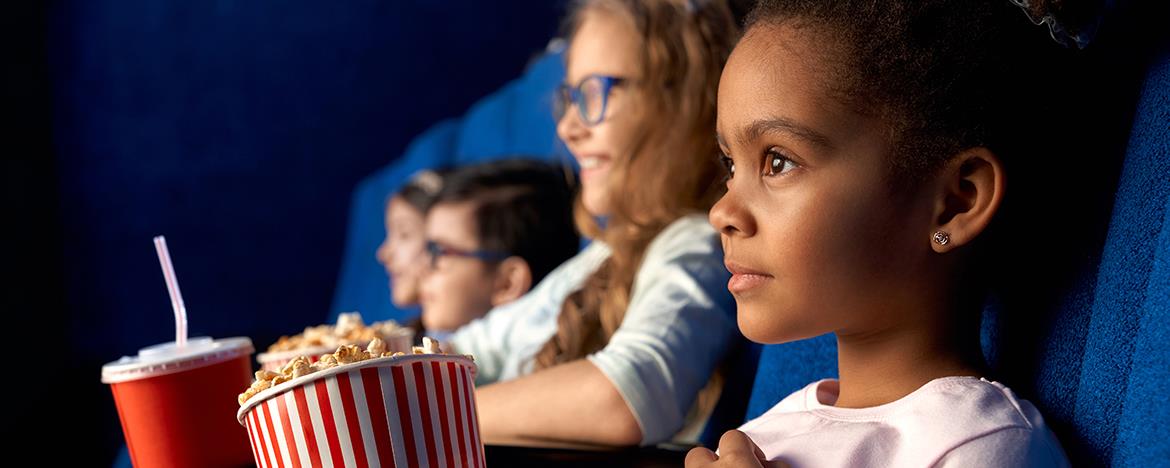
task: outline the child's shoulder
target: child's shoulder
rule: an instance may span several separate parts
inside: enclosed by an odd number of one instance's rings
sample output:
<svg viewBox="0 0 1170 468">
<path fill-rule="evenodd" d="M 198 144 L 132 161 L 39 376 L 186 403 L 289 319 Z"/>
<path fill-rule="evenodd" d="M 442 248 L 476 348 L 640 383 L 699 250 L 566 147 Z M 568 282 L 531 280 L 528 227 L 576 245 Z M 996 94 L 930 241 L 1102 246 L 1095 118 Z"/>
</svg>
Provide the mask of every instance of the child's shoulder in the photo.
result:
<svg viewBox="0 0 1170 468">
<path fill-rule="evenodd" d="M 943 423 L 947 421 L 955 421 L 956 417 L 969 418 L 973 426 L 977 424 L 991 430 L 1007 427 L 1033 428 L 1032 413 L 1039 414 L 1030 403 L 1017 397 L 1009 388 L 998 382 L 976 377 L 946 377 L 931 381 L 915 392 L 905 398 L 905 416 L 920 419 L 925 423 Z"/>
<path fill-rule="evenodd" d="M 679 218 L 669 224 L 658 233 L 647 247 L 647 256 L 671 256 L 698 251 L 711 252 L 721 249 L 718 234 L 710 224 L 706 216 L 699 214 L 691 214 Z"/>
<path fill-rule="evenodd" d="M 836 397 L 836 382 L 831 380 L 816 382 L 790 395 L 764 414 L 740 427 L 771 457 L 780 454 L 797 454 L 829 441 L 844 454 L 857 450 L 854 456 L 881 455 L 873 463 L 905 461 L 908 456 L 916 462 L 977 452 L 980 457 L 992 452 L 1017 453 L 1025 459 L 1063 459 L 1059 445 L 1052 436 L 1038 410 L 1000 383 L 974 377 L 947 377 L 933 380 L 897 401 L 869 408 L 842 408 L 831 406 Z M 875 444 L 882 446 L 878 453 L 870 453 Z"/>
<path fill-rule="evenodd" d="M 934 419 L 953 421 L 958 416 L 969 415 L 989 426 L 1032 426 L 1030 414 L 1036 410 L 1030 403 L 1017 397 L 1009 388 L 997 382 L 975 377 L 944 377 L 929 382 L 905 397 L 890 403 L 868 408 L 839 408 L 832 405 L 837 395 L 837 382 L 833 380 L 823 380 L 812 383 L 788 396 L 763 415 L 780 414 L 808 411 L 827 419 L 845 422 L 862 422 L 898 420 L 931 425 Z"/>
<path fill-rule="evenodd" d="M 1020 398 L 1011 390 L 1001 383 L 980 378 L 964 377 L 952 377 L 933 381 L 929 398 L 925 398 L 912 410 L 916 413 L 915 432 L 928 438 L 932 436 L 950 446 L 937 462 L 941 465 L 954 466 L 970 466 L 975 463 L 990 466 L 1067 466 L 1068 462 L 1057 440 L 1037 408 L 1028 401 Z"/>
<path fill-rule="evenodd" d="M 655 238 L 655 242 L 661 241 L 664 243 L 676 242 L 717 236 L 717 233 L 705 214 L 697 213 L 680 217 L 665 227 Z"/>
<path fill-rule="evenodd" d="M 723 277 L 729 275 L 723 265 L 723 256 L 721 242 L 718 234 L 702 214 L 692 214 L 678 218 L 662 229 L 647 246 L 640 268 L 639 276 L 651 275 L 656 278 L 661 268 L 680 268 L 692 274 L 713 275 L 711 282 L 719 284 L 719 289 L 724 292 L 727 279 Z"/>
</svg>

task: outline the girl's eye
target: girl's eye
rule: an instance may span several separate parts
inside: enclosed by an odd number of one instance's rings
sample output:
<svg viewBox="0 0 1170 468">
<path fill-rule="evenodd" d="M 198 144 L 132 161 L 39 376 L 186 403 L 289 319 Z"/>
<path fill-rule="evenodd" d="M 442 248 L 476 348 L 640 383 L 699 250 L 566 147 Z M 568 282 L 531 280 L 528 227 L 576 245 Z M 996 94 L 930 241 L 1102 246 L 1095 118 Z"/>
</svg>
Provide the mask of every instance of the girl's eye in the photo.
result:
<svg viewBox="0 0 1170 468">
<path fill-rule="evenodd" d="M 718 157 L 720 162 L 724 167 L 726 171 L 726 178 L 730 179 L 734 176 L 735 170 L 735 165 L 732 159 L 722 154 Z"/>
<path fill-rule="evenodd" d="M 782 154 L 775 148 L 770 148 L 765 154 L 765 164 L 764 171 L 766 176 L 772 176 L 784 174 L 798 167 L 793 161 Z"/>
</svg>

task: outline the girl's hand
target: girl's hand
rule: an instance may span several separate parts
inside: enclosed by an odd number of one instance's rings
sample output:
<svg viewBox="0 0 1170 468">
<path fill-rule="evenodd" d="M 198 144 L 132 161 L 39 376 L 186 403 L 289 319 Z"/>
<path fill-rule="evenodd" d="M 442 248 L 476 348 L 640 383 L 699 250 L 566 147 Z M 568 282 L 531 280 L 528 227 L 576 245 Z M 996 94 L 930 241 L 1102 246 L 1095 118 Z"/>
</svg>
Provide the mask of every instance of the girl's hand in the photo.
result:
<svg viewBox="0 0 1170 468">
<path fill-rule="evenodd" d="M 719 441 L 719 455 L 705 448 L 697 447 L 690 451 L 685 460 L 685 468 L 717 468 L 721 467 L 782 468 L 788 466 L 781 461 L 771 462 L 766 461 L 764 454 L 751 440 L 746 434 L 737 430 L 733 430 L 725 433 Z"/>
</svg>

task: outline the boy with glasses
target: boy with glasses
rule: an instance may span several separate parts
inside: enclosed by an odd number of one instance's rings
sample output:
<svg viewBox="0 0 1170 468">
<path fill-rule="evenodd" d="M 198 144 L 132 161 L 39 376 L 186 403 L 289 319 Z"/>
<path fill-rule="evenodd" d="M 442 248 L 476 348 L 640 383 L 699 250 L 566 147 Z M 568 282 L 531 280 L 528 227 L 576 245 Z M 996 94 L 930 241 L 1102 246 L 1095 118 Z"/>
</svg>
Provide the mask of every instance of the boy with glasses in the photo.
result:
<svg viewBox="0 0 1170 468">
<path fill-rule="evenodd" d="M 430 267 L 421 284 L 422 325 L 427 335 L 442 339 L 449 333 L 483 315 L 493 308 L 521 297 L 553 269 L 578 252 L 580 240 L 572 219 L 573 188 L 568 181 L 571 175 L 563 168 L 536 161 L 516 159 L 491 162 L 460 168 L 445 177 L 443 187 L 436 196 L 426 219 L 425 228 Z"/>
</svg>

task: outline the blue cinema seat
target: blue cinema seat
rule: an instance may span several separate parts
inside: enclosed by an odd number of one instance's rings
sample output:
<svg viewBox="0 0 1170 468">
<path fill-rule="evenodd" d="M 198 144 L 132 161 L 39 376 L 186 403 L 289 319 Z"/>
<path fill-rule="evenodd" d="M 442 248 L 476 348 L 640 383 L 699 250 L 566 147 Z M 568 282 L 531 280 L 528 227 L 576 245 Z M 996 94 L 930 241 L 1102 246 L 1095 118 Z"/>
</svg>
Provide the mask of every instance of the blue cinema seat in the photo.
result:
<svg viewBox="0 0 1170 468">
<path fill-rule="evenodd" d="M 1170 393 L 1170 275 L 1170 139 L 1170 47 L 1162 47 L 1145 76 L 1123 164 L 1107 236 L 1091 289 L 1093 294 L 1076 303 L 1076 310 L 1067 313 L 1088 319 L 1070 320 L 1061 325 L 1078 328 L 1075 332 L 1064 332 L 1057 336 L 1083 336 L 1082 353 L 1071 352 L 1075 347 L 1050 346 L 1063 352 L 1051 353 L 1036 382 L 1041 406 L 1056 400 L 1073 403 L 1060 417 L 1068 419 L 1079 445 L 1068 451 L 1089 456 L 1095 464 L 1118 466 L 1163 466 L 1170 461 L 1170 406 L 1163 401 Z M 1079 369 L 1075 379 L 1069 369 Z"/>
</svg>

